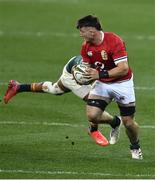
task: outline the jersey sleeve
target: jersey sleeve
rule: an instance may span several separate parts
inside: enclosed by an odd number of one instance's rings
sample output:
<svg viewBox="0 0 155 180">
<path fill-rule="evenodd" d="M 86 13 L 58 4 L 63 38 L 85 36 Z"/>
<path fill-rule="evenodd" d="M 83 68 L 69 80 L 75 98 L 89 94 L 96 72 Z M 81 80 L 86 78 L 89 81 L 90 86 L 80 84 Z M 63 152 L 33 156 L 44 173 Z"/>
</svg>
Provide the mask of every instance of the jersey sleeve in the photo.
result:
<svg viewBox="0 0 155 180">
<path fill-rule="evenodd" d="M 112 56 L 115 64 L 116 66 L 119 62 L 126 61 L 128 60 L 127 53 L 126 49 L 125 44 L 121 38 L 115 35 L 113 38 L 113 44 L 111 50 L 112 48 Z"/>
</svg>

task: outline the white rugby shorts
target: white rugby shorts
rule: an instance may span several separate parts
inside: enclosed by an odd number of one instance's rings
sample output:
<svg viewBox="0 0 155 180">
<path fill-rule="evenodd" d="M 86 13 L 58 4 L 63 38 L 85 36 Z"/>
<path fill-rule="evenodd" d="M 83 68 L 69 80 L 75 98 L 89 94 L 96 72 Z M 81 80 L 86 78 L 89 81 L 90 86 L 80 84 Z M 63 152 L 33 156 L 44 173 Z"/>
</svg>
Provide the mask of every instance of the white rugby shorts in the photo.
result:
<svg viewBox="0 0 155 180">
<path fill-rule="evenodd" d="M 74 94 L 83 99 L 90 91 L 91 87 L 91 85 L 81 85 L 77 84 L 75 80 L 73 79 L 73 75 L 67 72 L 66 67 L 66 65 L 63 69 L 62 76 L 61 74 L 60 80 L 61 80 L 63 85 L 67 88 L 71 90 Z"/>
<path fill-rule="evenodd" d="M 100 81 L 97 80 L 94 84 L 91 91 L 90 92 L 91 95 L 95 95 L 107 98 L 110 100 L 113 100 L 120 104 L 127 105 L 135 102 L 135 96 L 134 87 L 133 78 L 132 78 L 129 80 L 121 82 L 109 83 L 104 83 Z"/>
</svg>

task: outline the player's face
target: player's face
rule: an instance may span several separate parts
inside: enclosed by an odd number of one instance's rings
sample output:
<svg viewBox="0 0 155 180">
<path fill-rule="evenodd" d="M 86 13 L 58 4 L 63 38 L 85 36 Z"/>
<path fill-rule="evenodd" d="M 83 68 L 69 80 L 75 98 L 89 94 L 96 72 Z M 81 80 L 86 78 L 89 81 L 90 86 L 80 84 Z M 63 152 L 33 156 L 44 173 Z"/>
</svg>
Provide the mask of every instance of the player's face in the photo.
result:
<svg viewBox="0 0 155 180">
<path fill-rule="evenodd" d="M 94 38 L 95 28 L 91 27 L 84 27 L 80 28 L 80 35 L 83 39 L 84 38 L 85 41 L 89 42 L 93 42 L 94 40 Z"/>
</svg>

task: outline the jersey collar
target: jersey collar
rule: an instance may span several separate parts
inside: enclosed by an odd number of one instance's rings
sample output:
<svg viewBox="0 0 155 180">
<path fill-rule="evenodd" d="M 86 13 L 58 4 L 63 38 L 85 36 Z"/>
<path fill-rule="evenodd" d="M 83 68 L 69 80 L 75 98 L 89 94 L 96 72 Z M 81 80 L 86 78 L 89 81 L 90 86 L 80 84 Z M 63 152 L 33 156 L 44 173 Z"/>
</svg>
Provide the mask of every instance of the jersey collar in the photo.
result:
<svg viewBox="0 0 155 180">
<path fill-rule="evenodd" d="M 103 43 L 104 37 L 104 32 L 103 31 L 99 31 L 101 32 L 101 39 Z"/>
</svg>

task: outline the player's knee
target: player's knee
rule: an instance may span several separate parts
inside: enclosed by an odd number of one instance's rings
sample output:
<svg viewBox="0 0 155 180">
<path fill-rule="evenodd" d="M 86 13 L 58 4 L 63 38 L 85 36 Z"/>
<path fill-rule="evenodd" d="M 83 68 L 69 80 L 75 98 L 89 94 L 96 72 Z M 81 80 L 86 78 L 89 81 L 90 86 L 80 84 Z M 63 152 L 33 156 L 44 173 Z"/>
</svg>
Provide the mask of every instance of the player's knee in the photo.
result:
<svg viewBox="0 0 155 180">
<path fill-rule="evenodd" d="M 100 113 L 97 111 L 89 111 L 88 110 L 87 115 L 89 122 L 96 123 L 98 123 L 100 121 L 101 117 L 101 113 Z"/>
<path fill-rule="evenodd" d="M 122 119 L 122 121 L 125 127 L 128 127 L 132 125 L 133 123 L 133 119 L 129 116 L 123 116 Z"/>
<path fill-rule="evenodd" d="M 97 121 L 97 117 L 96 114 L 90 112 L 88 113 L 87 114 L 88 120 L 93 123 L 95 123 Z"/>
<path fill-rule="evenodd" d="M 57 83 L 52 84 L 54 83 L 47 81 L 43 83 L 42 88 L 43 91 L 49 93 L 55 94 L 56 95 L 65 93 L 64 92 L 64 91 L 60 89 L 60 88 Z"/>
<path fill-rule="evenodd" d="M 133 116 L 125 116 L 123 117 L 122 118 L 122 119 L 124 126 L 128 129 L 138 128 L 138 125 L 134 120 Z"/>
</svg>

